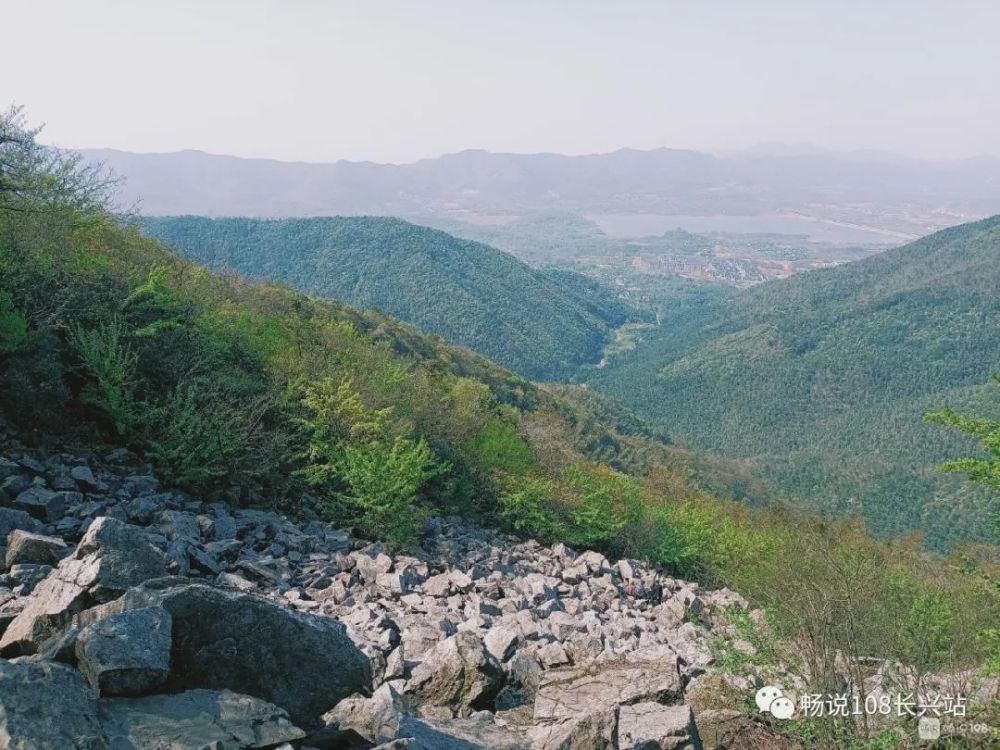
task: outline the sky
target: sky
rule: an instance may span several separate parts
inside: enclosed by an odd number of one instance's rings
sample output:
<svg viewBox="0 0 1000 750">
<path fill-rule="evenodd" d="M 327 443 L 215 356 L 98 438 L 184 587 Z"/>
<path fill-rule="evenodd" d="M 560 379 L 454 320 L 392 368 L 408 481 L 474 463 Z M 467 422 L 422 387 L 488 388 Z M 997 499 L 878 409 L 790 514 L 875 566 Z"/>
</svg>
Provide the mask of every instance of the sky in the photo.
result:
<svg viewBox="0 0 1000 750">
<path fill-rule="evenodd" d="M 517 152 L 596 153 L 623 148 L 741 149 L 763 142 L 811 143 L 839 150 L 879 149 L 932 160 L 1000 153 L 1000 5 L 996 0 L 614 0 L 398 0 L 29 0 L 2 0 L 5 70 L 0 76 L 0 106 L 22 104 L 30 122 L 46 124 L 42 140 L 71 148 L 106 147 L 145 152 L 195 149 L 218 153 L 303 161 L 362 160 L 404 162 L 470 148 Z"/>
</svg>

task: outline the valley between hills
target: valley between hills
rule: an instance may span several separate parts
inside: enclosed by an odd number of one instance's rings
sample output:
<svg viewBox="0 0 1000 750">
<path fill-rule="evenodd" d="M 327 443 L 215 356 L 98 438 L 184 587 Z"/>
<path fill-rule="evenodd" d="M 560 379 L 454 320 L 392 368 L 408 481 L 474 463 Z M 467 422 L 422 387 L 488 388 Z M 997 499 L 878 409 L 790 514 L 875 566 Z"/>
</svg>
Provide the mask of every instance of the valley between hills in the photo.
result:
<svg viewBox="0 0 1000 750">
<path fill-rule="evenodd" d="M 468 153 L 417 169 L 255 164 L 274 179 L 266 196 L 248 194 L 239 161 L 212 161 L 218 203 L 202 203 L 192 174 L 167 170 L 123 185 L 84 156 L 44 146 L 16 108 L 0 118 L 0 453 L 0 743 L 23 748 L 442 748 L 505 749 L 915 748 L 916 715 L 809 715 L 797 709 L 813 694 L 844 694 L 881 705 L 898 694 L 962 696 L 963 713 L 942 714 L 944 728 L 997 726 L 1000 653 L 996 508 L 1000 385 L 991 380 L 1000 350 L 1000 217 L 962 223 L 892 248 L 771 235 L 666 230 L 639 249 L 593 227 L 587 215 L 619 209 L 596 177 L 667 161 L 685 181 L 652 183 L 631 209 L 666 195 L 697 195 L 711 175 L 752 176 L 766 165 L 673 152 L 534 161 Z M 464 192 L 469 209 L 516 212 L 511 229 L 442 230 L 421 224 L 418 210 L 454 194 L 437 167 L 507 164 L 503 194 Z M 321 209 L 333 195 L 348 215 L 279 216 L 282 180 L 299 180 Z M 916 165 L 892 165 L 878 185 L 926 212 L 942 198 L 906 192 Z M 122 212 L 121 191 L 137 184 L 169 212 Z M 969 179 L 971 197 L 949 204 L 950 217 L 988 205 L 990 183 Z M 523 218 L 554 185 L 571 216 Z M 804 189 L 794 172 L 785 186 L 750 202 L 774 206 Z M 190 153 L 151 161 L 201 161 Z M 874 167 L 844 169 L 855 180 Z"/>
</svg>

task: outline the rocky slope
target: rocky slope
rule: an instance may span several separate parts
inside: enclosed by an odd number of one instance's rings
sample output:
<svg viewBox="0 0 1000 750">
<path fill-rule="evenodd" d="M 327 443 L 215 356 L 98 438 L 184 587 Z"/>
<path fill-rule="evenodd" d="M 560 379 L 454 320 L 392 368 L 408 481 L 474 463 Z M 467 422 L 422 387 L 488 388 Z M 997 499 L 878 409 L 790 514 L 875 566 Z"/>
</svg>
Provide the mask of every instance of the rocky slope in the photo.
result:
<svg viewBox="0 0 1000 750">
<path fill-rule="evenodd" d="M 450 518 L 430 522 L 419 555 L 396 555 L 319 522 L 296 523 L 276 513 L 203 502 L 162 488 L 135 456 L 119 450 L 101 455 L 57 455 L 41 461 L 15 450 L 0 458 L 0 535 L 6 542 L 0 588 L 0 744 L 15 747 L 132 748 L 353 747 L 470 748 L 700 748 L 696 719 L 684 695 L 710 667 L 712 630 L 727 627 L 714 612 L 743 601 L 729 591 L 705 592 L 630 560 L 608 561 L 601 554 L 515 541 Z"/>
</svg>

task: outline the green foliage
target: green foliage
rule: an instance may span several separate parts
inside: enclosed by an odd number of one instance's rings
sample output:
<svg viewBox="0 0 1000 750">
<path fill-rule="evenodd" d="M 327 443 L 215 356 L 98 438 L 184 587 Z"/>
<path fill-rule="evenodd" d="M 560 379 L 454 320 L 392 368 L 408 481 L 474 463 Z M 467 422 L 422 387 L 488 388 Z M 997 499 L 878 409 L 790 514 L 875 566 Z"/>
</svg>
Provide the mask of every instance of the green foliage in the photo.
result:
<svg viewBox="0 0 1000 750">
<path fill-rule="evenodd" d="M 490 470 L 513 476 L 523 476 L 535 467 L 535 458 L 530 446 L 518 433 L 516 426 L 501 417 L 490 417 L 483 426 L 467 443 L 468 450 L 472 453 L 477 464 Z"/>
<path fill-rule="evenodd" d="M 349 379 L 336 386 L 331 378 L 325 378 L 317 383 L 306 386 L 301 401 L 310 414 L 299 421 L 309 436 L 304 456 L 306 462 L 302 472 L 310 484 L 327 492 L 327 506 L 363 534 L 384 537 L 397 544 L 412 542 L 419 532 L 428 511 L 421 504 L 421 494 L 428 482 L 447 472 L 449 467 L 438 460 L 424 438 L 411 439 L 402 435 L 392 435 L 391 408 L 367 409 Z"/>
<path fill-rule="evenodd" d="M 922 667 L 931 667 L 939 663 L 954 645 L 955 637 L 956 615 L 951 604 L 939 593 L 917 595 L 913 600 L 905 621 L 906 642 L 904 647 L 910 655 L 909 662 Z"/>
<path fill-rule="evenodd" d="M 5 358 L 0 371 L 0 406 L 11 421 L 25 431 L 46 433 L 64 430 L 67 424 L 66 411 L 71 401 L 71 393 L 66 381 L 63 344 L 54 331 L 43 329 L 32 333 L 20 348 Z"/>
<path fill-rule="evenodd" d="M 144 230 L 174 246 L 193 259 L 219 269 L 234 269 L 250 278 L 268 278 L 313 295 L 339 299 L 356 306 L 379 309 L 462 346 L 466 346 L 532 378 L 551 379 L 568 376 L 581 364 L 596 361 L 612 328 L 645 315 L 621 302 L 610 288 L 573 273 L 542 273 L 491 247 L 396 219 L 373 217 L 345 217 L 275 220 L 213 219 L 190 217 L 143 218 Z"/>
<path fill-rule="evenodd" d="M 724 633 L 717 634 L 713 639 L 712 646 L 719 668 L 732 674 L 740 674 L 744 676 L 755 672 L 759 673 L 761 668 L 777 666 L 781 662 L 773 638 L 767 627 L 758 627 L 749 612 L 741 607 L 734 605 L 727 608 L 723 616 L 729 626 Z M 752 648 L 747 650 L 744 644 L 749 644 Z"/>
<path fill-rule="evenodd" d="M 15 351 L 24 344 L 27 339 L 27 323 L 23 316 L 13 309 L 13 304 L 9 294 L 0 289 L 0 355 L 9 354 Z"/>
<path fill-rule="evenodd" d="M 301 472 L 313 486 L 336 486 L 341 474 L 345 448 L 351 441 L 370 443 L 377 441 L 386 435 L 391 409 L 371 410 L 366 408 L 349 378 L 336 386 L 333 379 L 329 377 L 305 387 L 301 401 L 311 415 L 300 419 L 300 424 L 310 435 L 303 457 L 307 463 Z"/>
<path fill-rule="evenodd" d="M 977 644 L 986 656 L 982 667 L 982 672 L 985 676 L 1000 677 L 1000 629 L 996 628 L 988 628 L 981 631 L 977 634 Z"/>
<path fill-rule="evenodd" d="M 956 429 L 978 439 L 983 450 L 990 455 L 986 458 L 969 457 L 950 460 L 941 465 L 942 472 L 965 473 L 971 481 L 981 483 L 995 490 L 1000 490 L 1000 422 L 992 419 L 974 418 L 960 415 L 946 407 L 937 412 L 926 415 L 928 421 L 948 426 Z M 1000 383 L 1000 376 L 993 375 L 994 382 Z"/>
<path fill-rule="evenodd" d="M 659 507 L 651 510 L 652 522 L 656 530 L 653 551 L 654 558 L 666 563 L 679 574 L 687 577 L 696 578 L 703 572 L 700 568 L 711 542 L 707 539 L 708 527 L 689 513 L 686 518 L 687 523 L 678 523 L 677 514 L 684 513 L 683 509 Z"/>
<path fill-rule="evenodd" d="M 287 449 L 287 438 L 279 431 L 268 428 L 266 422 L 273 405 L 267 394 L 250 399 L 239 398 L 208 383 L 182 383 L 175 387 L 164 402 L 153 409 L 150 415 L 150 435 L 148 456 L 167 483 L 194 490 L 223 485 L 237 477 L 245 486 L 255 486 L 282 464 L 282 455 Z"/>
<path fill-rule="evenodd" d="M 342 473 L 346 488 L 341 497 L 346 506 L 359 512 L 356 524 L 362 533 L 374 536 L 383 536 L 397 544 L 410 542 L 417 536 L 428 513 L 427 508 L 419 505 L 419 496 L 426 483 L 447 471 L 447 466 L 438 463 L 424 439 L 412 440 L 398 436 L 392 440 L 379 440 L 358 444 L 350 443 L 345 446 Z"/>
<path fill-rule="evenodd" d="M 151 337 L 163 332 L 181 328 L 186 321 L 186 312 L 167 283 L 170 271 L 167 266 L 157 265 L 150 269 L 145 279 L 130 292 L 124 301 L 124 307 L 146 322 L 135 331 L 134 335 L 140 337 Z"/>
<path fill-rule="evenodd" d="M 99 168 L 85 163 L 80 155 L 46 147 L 36 141 L 41 128 L 31 128 L 27 125 L 21 107 L 13 106 L 4 112 L 0 112 L 0 211 L 22 213 L 30 211 L 59 210 L 69 207 L 77 211 L 90 211 L 103 209 L 114 181 Z"/>
<path fill-rule="evenodd" d="M 943 404 L 996 421 L 1000 413 L 983 384 L 1000 350 L 1000 274 L 1000 216 L 942 231 L 906 246 L 840 267 L 799 274 L 688 307 L 666 298 L 660 327 L 645 331 L 636 350 L 610 358 L 607 366 L 587 372 L 588 382 L 629 407 L 690 448 L 733 458 L 825 512 L 863 515 L 870 529 L 880 535 L 899 535 L 920 529 L 930 547 L 942 550 L 962 541 L 988 541 L 990 526 L 978 508 L 983 489 L 963 488 L 956 478 L 936 474 L 930 469 L 961 446 L 959 440 L 923 421 L 922 414 Z M 983 464 L 961 464 L 952 467 L 987 470 Z"/>
<path fill-rule="evenodd" d="M 111 420 L 115 430 L 120 437 L 128 437 L 136 425 L 138 414 L 135 393 L 138 355 L 126 340 L 126 334 L 123 321 L 118 317 L 89 330 L 78 328 L 74 330 L 72 339 L 84 367 L 93 379 L 84 386 L 82 397 L 83 402 L 104 411 Z"/>
<path fill-rule="evenodd" d="M 511 487 L 499 497 L 502 518 L 513 528 L 549 542 L 562 541 L 574 547 L 603 549 L 614 555 L 649 556 L 664 562 L 694 566 L 694 561 L 704 550 L 695 550 L 689 537 L 671 522 L 661 510 L 650 503 L 641 486 L 635 479 L 603 465 L 577 462 L 564 468 L 555 479 L 517 478 L 510 480 Z"/>
<path fill-rule="evenodd" d="M 995 491 L 1000 490 L 1000 422 L 991 419 L 977 418 L 960 415 L 946 407 L 938 411 L 925 416 L 928 421 L 953 428 L 979 440 L 981 447 L 988 457 L 965 457 L 944 462 L 940 467 L 942 471 L 964 473 L 970 481 L 982 484 L 994 492 L 987 498 L 990 505 L 988 512 L 996 533 L 1000 534 L 1000 505 Z M 990 626 L 977 633 L 977 642 L 985 654 L 983 674 L 1000 677 L 1000 630 Z M 1000 601 L 1000 575 L 988 573 L 966 556 L 964 568 L 966 572 L 986 582 L 989 591 Z M 993 380 L 1000 384 L 1000 375 L 993 375 Z"/>
<path fill-rule="evenodd" d="M 540 479 L 531 479 L 518 488 L 500 495 L 500 517 L 514 530 L 536 537 L 541 540 L 548 541 L 560 539 L 565 533 L 565 527 L 562 521 L 553 510 L 551 505 L 557 490 L 552 482 Z"/>
<path fill-rule="evenodd" d="M 585 548 L 609 545 L 624 552 L 628 541 L 621 536 L 624 529 L 637 521 L 643 505 L 643 501 L 637 485 L 631 478 L 605 467 L 574 464 L 566 469 L 560 478 L 562 483 L 573 495 L 574 499 L 563 507 L 567 522 L 566 539 L 569 544 Z"/>
</svg>

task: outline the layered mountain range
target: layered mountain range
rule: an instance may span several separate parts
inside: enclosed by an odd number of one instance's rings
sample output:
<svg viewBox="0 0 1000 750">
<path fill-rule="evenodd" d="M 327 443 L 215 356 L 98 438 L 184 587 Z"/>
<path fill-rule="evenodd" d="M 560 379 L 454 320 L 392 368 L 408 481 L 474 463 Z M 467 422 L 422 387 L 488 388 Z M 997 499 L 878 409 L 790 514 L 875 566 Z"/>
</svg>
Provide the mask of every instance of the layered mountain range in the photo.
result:
<svg viewBox="0 0 1000 750">
<path fill-rule="evenodd" d="M 721 215 L 800 214 L 816 219 L 869 226 L 909 237 L 990 213 L 1000 204 L 1000 158 L 984 157 L 948 162 L 927 162 L 882 153 L 790 152 L 751 152 L 721 155 L 663 148 L 649 151 L 625 149 L 610 153 L 581 156 L 495 153 L 473 150 L 401 165 L 366 162 L 295 163 L 217 155 L 194 151 L 144 155 L 101 148 L 84 152 L 88 159 L 105 164 L 126 179 L 121 192 L 125 204 L 140 200 L 142 212 L 151 215 L 263 216 L 270 217 L 363 214 L 407 216 L 444 215 L 456 218 L 553 211 L 587 214 L 676 214 Z"/>
</svg>

